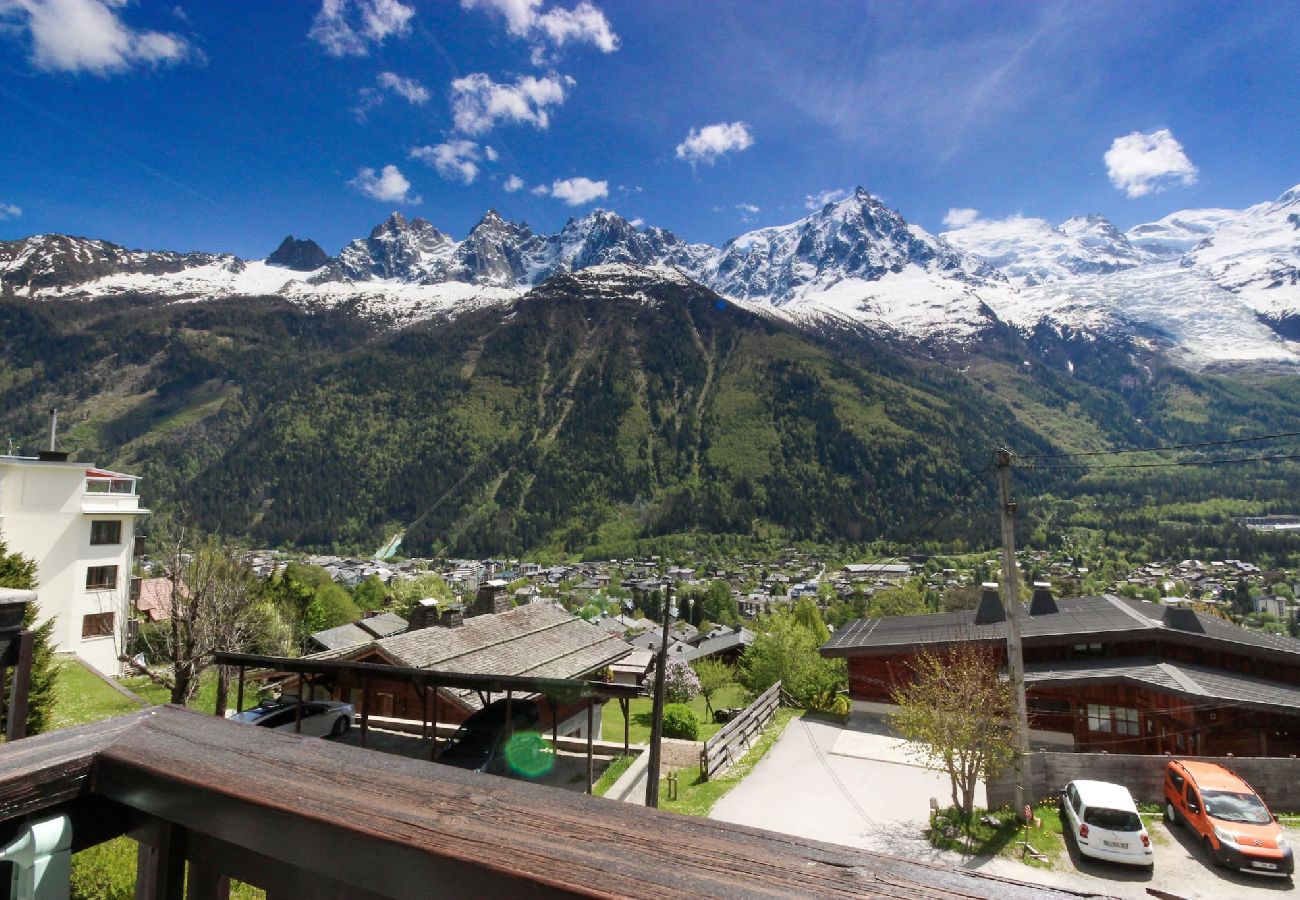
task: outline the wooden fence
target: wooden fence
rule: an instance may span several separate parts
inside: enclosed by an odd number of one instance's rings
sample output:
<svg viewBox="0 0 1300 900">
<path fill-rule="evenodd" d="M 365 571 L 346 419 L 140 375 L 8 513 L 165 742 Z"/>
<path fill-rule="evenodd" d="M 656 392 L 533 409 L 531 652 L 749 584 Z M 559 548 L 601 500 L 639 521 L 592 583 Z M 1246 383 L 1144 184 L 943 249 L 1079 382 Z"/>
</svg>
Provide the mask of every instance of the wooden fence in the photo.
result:
<svg viewBox="0 0 1300 900">
<path fill-rule="evenodd" d="M 781 685 L 779 680 L 759 696 L 741 714 L 731 721 L 705 742 L 700 752 L 700 763 L 701 779 L 707 780 L 739 759 L 755 737 L 773 717 L 780 705 Z"/>
</svg>

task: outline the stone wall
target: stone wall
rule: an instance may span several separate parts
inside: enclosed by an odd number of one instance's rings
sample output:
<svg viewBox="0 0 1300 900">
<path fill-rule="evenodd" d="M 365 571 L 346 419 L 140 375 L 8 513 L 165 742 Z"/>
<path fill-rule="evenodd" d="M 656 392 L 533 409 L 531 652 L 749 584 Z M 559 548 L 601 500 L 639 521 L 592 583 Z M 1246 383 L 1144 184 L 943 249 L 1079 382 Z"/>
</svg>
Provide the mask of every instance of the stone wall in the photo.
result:
<svg viewBox="0 0 1300 900">
<path fill-rule="evenodd" d="M 1163 801 L 1163 776 L 1169 756 L 1055 752 L 1040 751 L 1031 754 L 1033 799 L 1051 798 L 1070 781 L 1084 779 L 1113 782 L 1127 786 L 1137 803 Z M 1260 795 L 1274 812 L 1294 812 L 1300 809 L 1300 759 L 1291 757 L 1179 757 L 1218 763 L 1230 769 L 1246 780 Z M 1014 783 L 1012 773 L 1008 771 L 986 784 L 989 808 L 1010 807 L 1014 801 Z"/>
</svg>

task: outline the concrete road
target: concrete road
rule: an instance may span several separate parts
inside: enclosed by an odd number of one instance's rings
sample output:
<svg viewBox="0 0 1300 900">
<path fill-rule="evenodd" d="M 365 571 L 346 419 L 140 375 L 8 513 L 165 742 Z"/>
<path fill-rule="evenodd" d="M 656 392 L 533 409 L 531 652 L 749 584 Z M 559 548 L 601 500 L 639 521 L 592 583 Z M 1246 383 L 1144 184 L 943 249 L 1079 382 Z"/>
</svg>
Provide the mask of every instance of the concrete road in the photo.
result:
<svg viewBox="0 0 1300 900">
<path fill-rule="evenodd" d="M 1190 900 L 1300 897 L 1292 881 L 1239 874 L 1212 867 L 1184 828 L 1167 831 L 1157 818 L 1145 820 L 1156 844 L 1155 870 L 1101 863 L 1080 857 L 1072 840 L 1065 839 L 1069 857 L 1050 870 L 1031 867 L 1009 858 L 972 857 L 932 848 L 922 832 L 928 823 L 930 796 L 938 797 L 941 806 L 951 803 L 947 776 L 914 766 L 897 738 L 868 723 L 856 722 L 849 728 L 815 720 L 793 719 L 772 750 L 751 774 L 713 807 L 712 818 L 948 866 L 968 868 L 1022 881 L 1116 897 L 1149 900 L 1148 887 Z M 1300 846 L 1300 836 L 1293 828 L 1288 836 L 1293 846 Z M 982 791 L 977 796 L 977 806 L 985 802 Z"/>
</svg>

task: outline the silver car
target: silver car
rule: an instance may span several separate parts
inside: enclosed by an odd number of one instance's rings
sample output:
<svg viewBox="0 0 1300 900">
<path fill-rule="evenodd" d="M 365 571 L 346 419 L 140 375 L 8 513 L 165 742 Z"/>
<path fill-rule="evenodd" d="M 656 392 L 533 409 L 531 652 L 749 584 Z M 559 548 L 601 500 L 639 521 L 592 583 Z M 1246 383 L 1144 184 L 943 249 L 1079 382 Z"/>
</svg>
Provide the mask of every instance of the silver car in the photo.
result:
<svg viewBox="0 0 1300 900">
<path fill-rule="evenodd" d="M 339 737 L 346 733 L 351 726 L 355 711 L 352 704 L 339 701 L 316 700 L 303 702 L 300 727 L 302 735 L 322 737 Z M 296 730 L 297 703 L 292 701 L 263 704 L 233 715 L 232 720 L 293 734 Z"/>
</svg>

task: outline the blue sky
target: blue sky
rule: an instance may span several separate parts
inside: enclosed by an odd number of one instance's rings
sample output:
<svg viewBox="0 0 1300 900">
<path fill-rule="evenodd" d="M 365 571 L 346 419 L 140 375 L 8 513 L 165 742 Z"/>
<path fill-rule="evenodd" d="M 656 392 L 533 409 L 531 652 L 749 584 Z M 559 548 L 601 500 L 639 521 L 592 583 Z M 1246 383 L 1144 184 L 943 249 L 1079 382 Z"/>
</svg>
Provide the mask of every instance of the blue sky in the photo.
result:
<svg viewBox="0 0 1300 900">
<path fill-rule="evenodd" d="M 1067 3 L 631 2 L 576 0 L 220 0 L 172 3 L 118 0 L 0 0 L 0 239 L 54 231 L 100 237 L 131 246 L 266 255 L 286 233 L 314 238 L 330 253 L 398 208 L 462 237 L 489 207 L 546 231 L 597 205 L 668 228 L 687 239 L 717 243 L 751 228 L 799 219 L 810 198 L 862 184 L 916 223 L 939 232 L 950 209 L 974 209 L 989 219 L 1018 213 L 1057 221 L 1086 212 L 1103 212 L 1123 228 L 1188 207 L 1239 207 L 1272 198 L 1300 181 L 1300 3 Z"/>
</svg>

